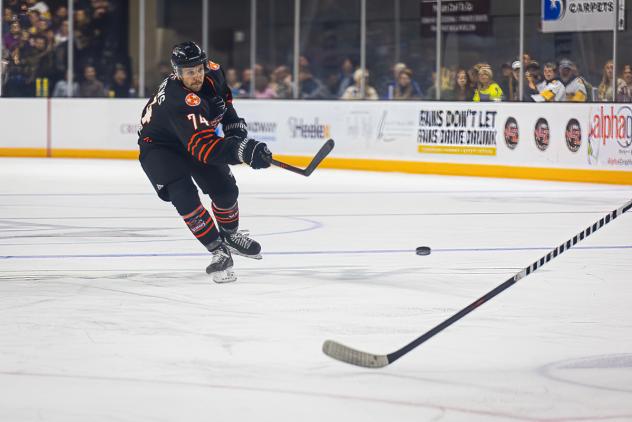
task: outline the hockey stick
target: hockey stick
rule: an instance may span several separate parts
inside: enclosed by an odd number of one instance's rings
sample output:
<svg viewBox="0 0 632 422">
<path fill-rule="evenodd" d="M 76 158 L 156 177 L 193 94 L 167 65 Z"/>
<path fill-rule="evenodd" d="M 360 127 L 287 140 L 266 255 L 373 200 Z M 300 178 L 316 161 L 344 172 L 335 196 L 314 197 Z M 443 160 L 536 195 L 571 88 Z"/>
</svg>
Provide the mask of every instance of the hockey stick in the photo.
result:
<svg viewBox="0 0 632 422">
<path fill-rule="evenodd" d="M 335 144 L 333 139 L 329 139 L 320 149 L 316 154 L 312 160 L 305 169 L 301 169 L 293 166 L 289 164 L 276 160 L 272 158 L 269 162 L 274 165 L 279 167 L 307 177 L 311 175 L 311 174 L 316 168 L 327 156 L 333 149 Z"/>
<path fill-rule="evenodd" d="M 373 354 L 360 351 L 331 340 L 324 341 L 323 352 L 334 359 L 358 366 L 369 368 L 382 368 L 392 363 L 480 306 L 528 275 L 590 235 L 611 221 L 632 208 L 632 200 L 613 211 L 545 255 L 507 280 L 454 315 L 403 347 L 391 353 L 384 355 Z"/>
</svg>

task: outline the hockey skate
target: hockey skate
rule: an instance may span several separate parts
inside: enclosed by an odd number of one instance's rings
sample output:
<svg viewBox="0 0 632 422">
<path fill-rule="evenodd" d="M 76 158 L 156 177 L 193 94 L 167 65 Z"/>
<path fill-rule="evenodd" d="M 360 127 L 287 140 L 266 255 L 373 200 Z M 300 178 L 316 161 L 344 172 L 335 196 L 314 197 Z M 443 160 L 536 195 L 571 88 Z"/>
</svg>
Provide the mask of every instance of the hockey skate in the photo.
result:
<svg viewBox="0 0 632 422">
<path fill-rule="evenodd" d="M 230 252 L 226 246 L 221 243 L 217 248 L 211 251 L 212 257 L 212 263 L 206 267 L 206 273 L 212 275 L 213 282 L 222 283 L 234 282 L 237 278 L 233 270 L 233 261 Z"/>
<path fill-rule="evenodd" d="M 249 232 L 246 230 L 240 230 L 234 232 L 222 231 L 222 235 L 225 244 L 234 254 L 254 259 L 262 259 L 261 253 L 261 245 L 253 239 L 249 237 Z"/>
</svg>

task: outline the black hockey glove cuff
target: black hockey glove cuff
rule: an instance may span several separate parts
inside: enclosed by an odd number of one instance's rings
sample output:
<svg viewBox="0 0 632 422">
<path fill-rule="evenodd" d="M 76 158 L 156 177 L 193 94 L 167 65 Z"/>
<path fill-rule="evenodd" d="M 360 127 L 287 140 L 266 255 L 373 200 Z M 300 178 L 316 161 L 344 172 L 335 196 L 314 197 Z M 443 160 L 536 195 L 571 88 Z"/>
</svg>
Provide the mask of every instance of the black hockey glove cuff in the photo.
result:
<svg viewBox="0 0 632 422">
<path fill-rule="evenodd" d="M 247 129 L 247 125 L 244 119 L 240 118 L 237 122 L 229 123 L 223 125 L 223 129 L 225 137 L 237 137 L 242 139 L 246 138 L 248 134 Z"/>
<path fill-rule="evenodd" d="M 245 139 L 237 145 L 237 157 L 239 161 L 247 164 L 254 169 L 258 169 L 270 167 L 270 161 L 272 158 L 272 154 L 265 143 L 259 142 L 252 139 Z"/>
<path fill-rule="evenodd" d="M 209 114 L 212 120 L 219 119 L 223 117 L 227 110 L 226 105 L 222 97 L 218 96 L 214 96 L 209 101 L 209 108 L 210 106 Z"/>
</svg>

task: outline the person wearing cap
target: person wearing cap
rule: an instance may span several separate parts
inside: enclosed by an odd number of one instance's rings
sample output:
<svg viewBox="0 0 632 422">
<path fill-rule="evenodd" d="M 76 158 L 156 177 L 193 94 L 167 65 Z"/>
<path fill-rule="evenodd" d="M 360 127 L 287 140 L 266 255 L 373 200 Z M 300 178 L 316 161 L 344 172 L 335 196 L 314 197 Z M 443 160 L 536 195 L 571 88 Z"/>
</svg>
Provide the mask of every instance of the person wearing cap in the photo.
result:
<svg viewBox="0 0 632 422">
<path fill-rule="evenodd" d="M 556 78 L 556 64 L 552 62 L 549 62 L 544 65 L 543 74 L 543 80 L 537 84 L 538 93 L 533 99 L 537 102 L 557 102 L 564 101 L 566 97 L 566 91 L 564 85 Z"/>
<path fill-rule="evenodd" d="M 510 83 L 510 90 L 509 97 L 510 101 L 516 101 L 531 102 L 535 101 L 533 96 L 538 94 L 536 83 L 538 82 L 539 68 L 539 64 L 536 62 L 530 62 L 527 66 L 524 75 L 523 95 L 521 100 L 520 98 L 519 91 L 520 69 L 522 65 L 521 61 L 517 60 L 512 63 L 512 71 L 513 77 Z"/>
<path fill-rule="evenodd" d="M 486 64 L 479 67 L 478 72 L 478 86 L 474 94 L 473 101 L 478 102 L 501 101 L 503 100 L 503 92 L 501 88 L 497 83 L 493 81 L 493 73 L 491 67 Z"/>
<path fill-rule="evenodd" d="M 565 88 L 566 98 L 566 102 L 587 102 L 587 90 L 586 85 L 581 77 L 579 77 L 576 65 L 571 61 L 567 59 L 562 59 L 559 63 L 560 79 Z"/>
</svg>

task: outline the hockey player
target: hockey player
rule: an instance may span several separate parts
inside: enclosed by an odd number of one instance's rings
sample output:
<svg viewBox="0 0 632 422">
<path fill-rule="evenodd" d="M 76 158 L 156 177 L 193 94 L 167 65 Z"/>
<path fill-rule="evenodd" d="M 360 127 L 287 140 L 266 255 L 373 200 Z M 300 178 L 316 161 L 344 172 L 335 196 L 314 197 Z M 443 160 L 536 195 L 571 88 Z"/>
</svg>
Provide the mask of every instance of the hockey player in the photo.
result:
<svg viewBox="0 0 632 422">
<path fill-rule="evenodd" d="M 211 263 L 206 269 L 215 282 L 230 282 L 235 280 L 231 252 L 251 258 L 260 259 L 261 245 L 239 230 L 238 187 L 228 165 L 245 163 L 254 169 L 268 168 L 272 155 L 266 144 L 247 137 L 247 127 L 245 121 L 238 116 L 232 104 L 232 96 L 221 67 L 208 59 L 204 51 L 195 42 L 185 42 L 174 46 L 171 56 L 173 73 L 164 80 L 143 109 L 141 121 L 142 127 L 139 132 L 140 162 L 142 167 L 160 198 L 172 203 L 192 233 L 212 255 Z M 202 205 L 194 181 L 212 200 L 212 214 Z M 223 124 L 224 138 L 218 135 L 217 126 Z"/>
</svg>

